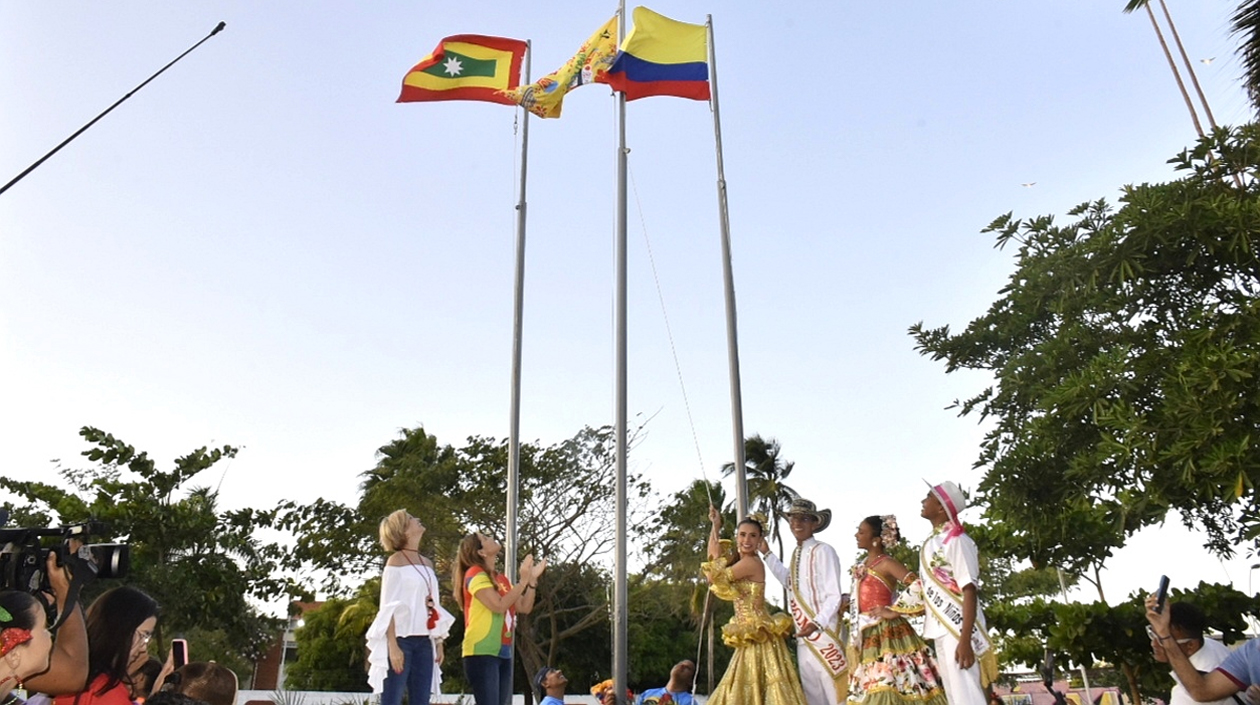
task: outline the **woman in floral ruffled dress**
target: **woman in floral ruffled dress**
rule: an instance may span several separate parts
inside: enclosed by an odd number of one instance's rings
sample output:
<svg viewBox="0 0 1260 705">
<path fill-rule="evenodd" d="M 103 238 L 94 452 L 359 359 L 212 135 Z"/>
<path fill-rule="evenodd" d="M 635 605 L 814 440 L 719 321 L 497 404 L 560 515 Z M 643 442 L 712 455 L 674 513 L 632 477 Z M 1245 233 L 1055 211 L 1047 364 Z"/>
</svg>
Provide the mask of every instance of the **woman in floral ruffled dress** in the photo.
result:
<svg viewBox="0 0 1260 705">
<path fill-rule="evenodd" d="M 901 540 L 894 515 L 866 517 L 859 525 L 856 536 L 858 548 L 866 550 L 865 558 L 853 566 L 852 603 L 850 607 L 851 631 L 849 653 L 850 668 L 849 701 L 870 705 L 948 705 L 936 664 L 924 641 L 904 617 L 923 613 L 921 586 L 917 576 L 885 552 Z M 896 588 L 900 585 L 905 587 L 899 596 Z"/>
</svg>

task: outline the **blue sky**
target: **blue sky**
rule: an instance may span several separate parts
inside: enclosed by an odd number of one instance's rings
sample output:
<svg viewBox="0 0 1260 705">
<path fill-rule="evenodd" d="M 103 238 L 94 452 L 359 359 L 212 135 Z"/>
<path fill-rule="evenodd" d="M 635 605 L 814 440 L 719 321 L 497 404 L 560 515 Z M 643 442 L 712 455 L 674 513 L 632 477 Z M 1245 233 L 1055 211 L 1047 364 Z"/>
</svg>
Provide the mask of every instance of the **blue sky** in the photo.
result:
<svg viewBox="0 0 1260 705">
<path fill-rule="evenodd" d="M 273 2 L 91 3 L 13 2 L 0 5 L 0 177 L 6 181 L 224 20 L 228 27 L 0 198 L 0 393 L 8 410 L 0 464 L 11 477 L 48 478 L 54 458 L 76 464 L 82 425 L 102 427 L 162 460 L 210 442 L 244 447 L 219 480 L 227 506 L 269 506 L 279 499 L 351 498 L 377 447 L 417 424 L 456 446 L 469 435 L 507 436 L 519 110 L 482 103 L 394 104 L 403 74 L 446 34 L 483 33 L 533 40 L 535 77 L 555 68 L 617 8 L 589 3 Z M 980 374 L 954 374 L 914 353 L 906 328 L 914 323 L 964 325 L 986 309 L 1012 269 L 1012 253 L 995 250 L 981 229 L 999 214 L 1060 215 L 1086 199 L 1116 199 L 1123 184 L 1171 179 L 1166 160 L 1196 138 L 1147 17 L 1102 2 L 834 3 L 705 3 L 676 0 L 651 8 L 683 21 L 714 19 L 739 318 L 746 432 L 777 437 L 796 466 L 790 482 L 836 513 L 833 540 L 847 548 L 850 527 L 871 510 L 898 513 L 910 539 L 923 538 L 916 514 L 925 476 L 975 486 L 980 427 L 944 408 L 987 383 Z M 666 494 L 717 470 L 732 454 L 711 113 L 704 103 L 657 97 L 630 103 L 630 414 L 651 419 L 630 463 Z M 608 89 L 590 85 L 570 94 L 560 120 L 531 120 L 522 438 L 550 444 L 612 419 L 612 297 L 615 122 Z M 1249 119 L 1227 23 L 1231 1 L 1169 2 L 1219 123 Z M 1116 598 L 1169 572 L 1175 584 L 1249 577 L 1244 558 L 1223 566 L 1199 555 L 1195 538 L 1172 526 L 1137 539 L 1103 580 Z M 658 279 L 696 427 L 693 442 L 655 284 Z M 1185 558 L 1176 569 L 1151 568 L 1150 555 L 1172 548 Z"/>
</svg>

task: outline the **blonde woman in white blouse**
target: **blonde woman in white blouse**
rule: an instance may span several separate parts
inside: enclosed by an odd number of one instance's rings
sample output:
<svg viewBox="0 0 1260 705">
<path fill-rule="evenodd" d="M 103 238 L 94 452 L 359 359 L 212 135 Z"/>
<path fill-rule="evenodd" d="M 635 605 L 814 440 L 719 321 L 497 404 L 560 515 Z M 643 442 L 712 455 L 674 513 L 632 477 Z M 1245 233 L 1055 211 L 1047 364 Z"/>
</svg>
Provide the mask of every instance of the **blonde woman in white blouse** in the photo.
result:
<svg viewBox="0 0 1260 705">
<path fill-rule="evenodd" d="M 369 682 L 374 693 L 381 694 L 381 705 L 401 705 L 404 689 L 410 705 L 429 705 L 431 692 L 437 692 L 440 681 L 440 665 L 444 657 L 443 642 L 454 620 L 453 616 L 441 607 L 436 574 L 431 560 L 419 554 L 418 548 L 426 527 L 417 519 L 401 508 L 382 520 L 379 528 L 380 542 L 386 551 L 392 551 L 383 569 L 379 611 L 367 634 L 369 657 Z"/>
</svg>

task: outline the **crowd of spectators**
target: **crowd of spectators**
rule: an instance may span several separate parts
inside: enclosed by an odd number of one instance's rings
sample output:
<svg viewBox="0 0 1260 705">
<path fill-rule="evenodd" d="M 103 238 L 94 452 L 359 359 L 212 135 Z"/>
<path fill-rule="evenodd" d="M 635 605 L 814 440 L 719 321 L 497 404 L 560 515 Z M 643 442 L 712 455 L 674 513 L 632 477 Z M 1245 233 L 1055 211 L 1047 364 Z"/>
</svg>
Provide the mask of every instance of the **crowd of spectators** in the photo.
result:
<svg viewBox="0 0 1260 705">
<path fill-rule="evenodd" d="M 163 661 L 149 655 L 161 612 L 157 601 L 135 587 L 125 585 L 106 590 L 84 610 L 69 600 L 71 576 L 55 554 L 50 554 L 46 566 L 49 588 L 47 592 L 0 591 L 0 705 L 235 705 L 239 679 L 230 669 L 213 662 L 176 663 L 173 649 Z"/>
</svg>

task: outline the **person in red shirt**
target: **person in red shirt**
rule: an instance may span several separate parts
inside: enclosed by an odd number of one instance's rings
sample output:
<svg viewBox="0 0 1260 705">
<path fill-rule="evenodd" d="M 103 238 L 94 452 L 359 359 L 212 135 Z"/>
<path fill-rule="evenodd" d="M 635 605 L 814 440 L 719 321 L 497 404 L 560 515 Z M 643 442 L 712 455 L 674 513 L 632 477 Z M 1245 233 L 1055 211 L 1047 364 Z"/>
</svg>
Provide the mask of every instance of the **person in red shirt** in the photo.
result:
<svg viewBox="0 0 1260 705">
<path fill-rule="evenodd" d="M 156 627 L 159 608 L 157 602 L 136 587 L 124 586 L 109 590 L 96 599 L 87 610 L 88 658 L 88 685 L 82 692 L 59 695 L 54 699 L 54 705 L 132 705 L 130 694 L 132 674 L 148 657 L 148 646 Z"/>
</svg>

